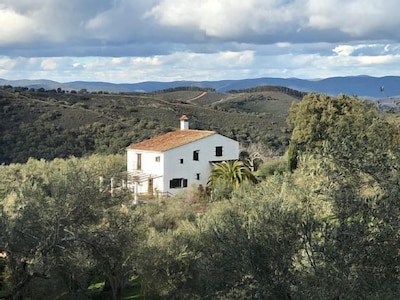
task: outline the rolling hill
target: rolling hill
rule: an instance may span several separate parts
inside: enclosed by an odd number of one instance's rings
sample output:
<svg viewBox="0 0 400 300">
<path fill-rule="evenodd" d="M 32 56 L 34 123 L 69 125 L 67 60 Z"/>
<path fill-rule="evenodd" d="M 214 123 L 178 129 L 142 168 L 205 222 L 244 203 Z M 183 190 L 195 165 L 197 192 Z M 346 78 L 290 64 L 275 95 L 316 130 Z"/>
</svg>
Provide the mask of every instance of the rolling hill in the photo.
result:
<svg viewBox="0 0 400 300">
<path fill-rule="evenodd" d="M 37 89 L 41 87 L 47 90 L 60 88 L 64 90 L 74 90 L 78 91 L 82 89 L 89 91 L 103 91 L 115 93 L 122 92 L 151 92 L 184 86 L 189 87 L 193 86 L 213 89 L 218 92 L 224 93 L 230 90 L 246 89 L 258 86 L 284 86 L 293 89 L 305 92 L 315 92 L 328 94 L 336 96 L 341 93 L 349 95 L 355 95 L 368 98 L 381 98 L 395 97 L 400 95 L 400 76 L 373 77 L 369 76 L 346 76 L 344 77 L 336 77 L 314 80 L 309 80 L 293 78 L 262 78 L 235 80 L 205 81 L 187 81 L 159 82 L 151 81 L 136 83 L 124 83 L 118 84 L 103 82 L 90 82 L 80 81 L 64 83 L 60 83 L 48 80 L 15 80 L 15 81 L 0 79 L 0 85 L 10 85 L 15 87 L 19 86 Z"/>
<path fill-rule="evenodd" d="M 83 91 L 73 93 L 64 91 L 21 88 L 15 88 L 5 85 L 0 91 L 0 163 L 25 162 L 29 157 L 51 159 L 58 157 L 82 156 L 94 153 L 124 153 L 125 149 L 130 143 L 138 142 L 175 129 L 179 126 L 178 119 L 181 114 L 189 115 L 191 128 L 200 129 L 215 130 L 222 134 L 240 141 L 243 146 L 253 143 L 261 143 L 278 153 L 283 153 L 288 141 L 290 130 L 286 124 L 286 119 L 291 102 L 300 100 L 302 94 L 286 88 L 272 87 L 265 87 L 247 91 L 237 91 L 233 93 L 222 93 L 207 89 L 193 88 L 189 89 L 184 87 L 149 93 L 118 94 L 106 93 L 91 93 Z"/>
</svg>

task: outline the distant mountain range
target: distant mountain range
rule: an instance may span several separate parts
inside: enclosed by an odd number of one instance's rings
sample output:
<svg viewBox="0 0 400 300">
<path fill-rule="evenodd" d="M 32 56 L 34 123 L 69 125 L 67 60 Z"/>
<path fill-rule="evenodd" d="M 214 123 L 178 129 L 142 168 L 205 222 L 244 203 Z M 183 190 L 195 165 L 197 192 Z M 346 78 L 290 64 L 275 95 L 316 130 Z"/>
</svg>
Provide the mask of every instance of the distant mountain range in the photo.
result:
<svg viewBox="0 0 400 300">
<path fill-rule="evenodd" d="M 194 86 L 214 89 L 218 92 L 223 92 L 267 85 L 287 87 L 301 91 L 322 93 L 336 96 L 341 93 L 349 95 L 356 95 L 360 97 L 373 98 L 386 98 L 400 96 L 400 76 L 370 77 L 372 76 L 347 76 L 345 77 L 334 77 L 323 79 L 313 80 L 309 80 L 293 78 L 264 78 L 233 80 L 207 81 L 183 81 L 163 82 L 149 81 L 137 83 L 127 83 L 117 84 L 105 82 L 91 82 L 79 81 L 63 83 L 49 80 L 10 80 L 0 79 L 0 85 L 10 85 L 15 87 L 42 88 L 47 90 L 60 88 L 64 90 L 74 90 L 78 91 L 85 88 L 88 92 L 100 91 L 116 93 L 123 92 L 152 92 L 165 89 L 186 86 Z"/>
</svg>

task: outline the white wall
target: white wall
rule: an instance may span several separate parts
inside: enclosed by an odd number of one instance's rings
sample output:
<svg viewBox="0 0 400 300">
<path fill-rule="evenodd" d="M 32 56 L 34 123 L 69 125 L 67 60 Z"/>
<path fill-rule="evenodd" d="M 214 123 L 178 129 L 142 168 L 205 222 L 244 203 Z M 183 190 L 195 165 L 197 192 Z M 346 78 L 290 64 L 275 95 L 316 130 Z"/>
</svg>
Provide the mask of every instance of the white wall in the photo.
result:
<svg viewBox="0 0 400 300">
<path fill-rule="evenodd" d="M 160 152 L 153 152 L 149 151 L 128 149 L 127 152 L 127 173 L 137 170 L 137 154 L 141 154 L 141 171 L 145 174 L 150 175 L 153 179 L 153 190 L 155 188 L 161 191 L 164 189 L 162 176 L 164 172 L 164 153 Z M 139 184 L 139 193 L 148 193 L 148 182 L 144 181 Z M 159 162 L 156 161 L 156 157 L 161 157 Z"/>
<path fill-rule="evenodd" d="M 239 143 L 233 140 L 218 134 L 214 134 L 194 142 L 170 150 L 165 152 L 165 162 L 164 167 L 165 173 L 163 178 L 164 182 L 165 191 L 175 194 L 183 190 L 178 188 L 170 189 L 170 180 L 174 178 L 183 178 L 188 180 L 188 186 L 189 190 L 194 184 L 197 188 L 200 183 L 205 187 L 207 180 L 212 168 L 211 161 L 235 160 L 239 158 Z M 216 156 L 216 146 L 223 146 L 223 156 Z M 199 149 L 199 161 L 193 161 L 193 151 L 195 151 Z M 195 175 L 200 174 L 200 178 L 199 181 Z M 183 164 L 180 163 L 180 159 L 183 159 Z"/>
</svg>

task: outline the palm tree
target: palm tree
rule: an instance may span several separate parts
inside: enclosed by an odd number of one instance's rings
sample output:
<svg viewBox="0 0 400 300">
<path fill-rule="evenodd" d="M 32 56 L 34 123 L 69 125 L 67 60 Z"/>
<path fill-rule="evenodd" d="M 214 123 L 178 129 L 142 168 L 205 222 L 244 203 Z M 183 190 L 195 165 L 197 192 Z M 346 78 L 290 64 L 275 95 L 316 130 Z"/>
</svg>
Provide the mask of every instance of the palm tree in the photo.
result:
<svg viewBox="0 0 400 300">
<path fill-rule="evenodd" d="M 223 182 L 236 188 L 243 182 L 250 182 L 257 183 L 257 178 L 253 174 L 248 167 L 244 165 L 242 161 L 235 160 L 237 161 L 226 161 L 218 163 L 213 163 L 213 168 L 207 182 L 207 186 L 212 186 L 218 182 Z"/>
</svg>

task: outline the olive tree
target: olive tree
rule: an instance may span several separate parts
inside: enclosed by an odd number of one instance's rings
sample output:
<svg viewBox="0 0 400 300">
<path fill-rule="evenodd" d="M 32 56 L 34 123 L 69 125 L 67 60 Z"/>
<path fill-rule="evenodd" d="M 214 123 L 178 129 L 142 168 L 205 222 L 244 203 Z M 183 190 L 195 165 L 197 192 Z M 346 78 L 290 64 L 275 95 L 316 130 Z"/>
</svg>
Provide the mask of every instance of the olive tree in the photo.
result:
<svg viewBox="0 0 400 300">
<path fill-rule="evenodd" d="M 64 281 L 64 286 L 59 286 L 57 293 L 65 289 L 71 292 L 75 289 L 85 290 L 94 278 L 88 275 L 112 279 L 110 272 L 118 273 L 121 277 L 126 278 L 130 272 L 119 269 L 118 264 L 123 265 L 125 260 L 131 257 L 132 244 L 125 242 L 136 238 L 133 224 L 137 218 L 131 219 L 130 209 L 121 210 L 121 205 L 130 201 L 125 194 L 111 195 L 110 190 L 99 186 L 99 174 L 106 176 L 115 176 L 121 168 L 121 158 L 93 156 L 89 158 L 46 161 L 29 160 L 26 164 L 2 166 L 3 176 L 0 182 L 2 229 L 3 227 L 0 249 L 7 252 L 8 296 L 15 299 L 23 297 L 40 297 L 39 287 L 43 281 L 54 282 Z M 120 280 L 112 285 L 113 291 L 121 290 Z M 108 268 L 100 268 L 100 262 L 103 266 L 109 263 Z M 46 290 L 47 297 L 51 291 Z M 132 264 L 124 263 L 131 268 Z M 99 251 L 103 246 L 105 251 Z"/>
<path fill-rule="evenodd" d="M 293 174 L 297 178 L 295 194 L 304 206 L 305 217 L 301 233 L 305 255 L 302 261 L 308 261 L 308 268 L 304 267 L 304 276 L 300 281 L 303 298 L 318 294 L 321 298 L 360 298 L 364 299 L 391 298 L 398 293 L 399 267 L 399 254 L 396 250 L 400 245 L 398 224 L 396 220 L 400 210 L 398 199 L 399 194 L 398 181 L 400 163 L 398 129 L 379 112 L 373 104 L 343 95 L 336 98 L 324 95 L 310 94 L 300 102 L 293 105 L 290 111 L 288 120 L 293 127 L 293 133 L 291 138 L 292 152 L 291 158 L 297 161 L 297 169 Z M 314 292 L 310 291 L 310 286 L 314 286 Z"/>
</svg>

